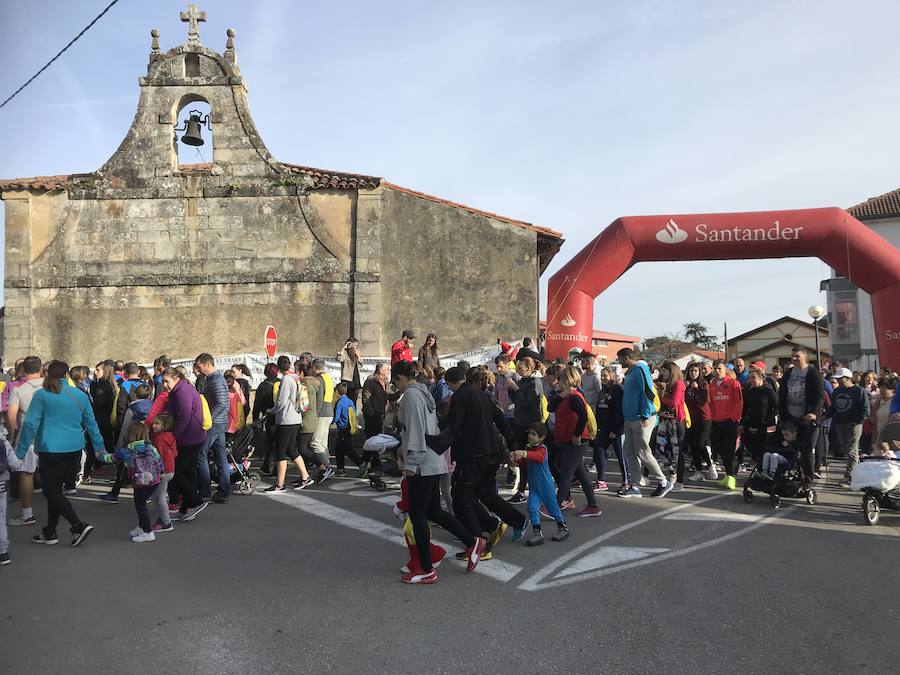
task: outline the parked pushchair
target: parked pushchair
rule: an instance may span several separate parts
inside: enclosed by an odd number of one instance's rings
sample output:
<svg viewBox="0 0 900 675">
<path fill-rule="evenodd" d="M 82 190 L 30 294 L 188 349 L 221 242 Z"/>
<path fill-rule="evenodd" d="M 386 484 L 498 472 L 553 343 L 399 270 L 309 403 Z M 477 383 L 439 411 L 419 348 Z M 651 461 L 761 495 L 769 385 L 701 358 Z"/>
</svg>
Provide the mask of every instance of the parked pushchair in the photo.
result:
<svg viewBox="0 0 900 675">
<path fill-rule="evenodd" d="M 249 425 L 235 433 L 226 443 L 227 457 L 230 469 L 230 481 L 235 487 L 236 492 L 243 495 L 250 495 L 254 493 L 261 479 L 260 474 L 255 471 L 251 471 L 251 459 L 255 451 L 259 435 L 264 433 L 260 422 Z M 214 457 L 209 456 L 210 475 L 213 481 L 219 482 L 219 476 L 218 465 Z"/>
<path fill-rule="evenodd" d="M 817 493 L 804 479 L 800 457 L 798 455 L 793 457 L 787 465 L 780 467 L 773 477 L 763 473 L 759 464 L 754 468 L 743 487 L 743 495 L 745 502 L 750 503 L 754 500 L 754 492 L 768 493 L 772 507 L 776 509 L 780 508 L 783 498 L 804 498 L 808 504 L 813 505 L 817 502 Z"/>
<path fill-rule="evenodd" d="M 385 456 L 395 452 L 400 445 L 401 441 L 394 436 L 387 434 L 379 434 L 366 440 L 363 446 L 363 451 L 367 453 L 377 453 L 380 459 L 385 459 Z M 378 492 L 384 492 L 387 488 L 387 484 L 382 476 L 392 474 L 388 466 L 383 466 L 382 472 L 369 472 L 368 477 L 371 486 Z M 393 463 L 396 468 L 396 455 L 394 455 Z"/>
<path fill-rule="evenodd" d="M 851 490 L 863 492 L 862 507 L 864 522 L 869 525 L 873 526 L 878 524 L 881 509 L 900 510 L 900 459 L 876 457 L 869 457 L 861 460 L 853 470 L 850 484 Z"/>
</svg>

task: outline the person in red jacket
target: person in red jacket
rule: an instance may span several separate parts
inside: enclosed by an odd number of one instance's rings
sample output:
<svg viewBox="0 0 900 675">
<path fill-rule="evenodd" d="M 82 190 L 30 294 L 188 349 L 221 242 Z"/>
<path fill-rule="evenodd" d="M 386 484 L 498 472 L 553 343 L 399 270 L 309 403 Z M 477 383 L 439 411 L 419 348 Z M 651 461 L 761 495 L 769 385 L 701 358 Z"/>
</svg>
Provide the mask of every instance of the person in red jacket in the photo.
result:
<svg viewBox="0 0 900 675">
<path fill-rule="evenodd" d="M 391 367 L 395 366 L 398 362 L 404 361 L 413 362 L 412 345 L 416 335 L 411 329 L 407 329 L 402 332 L 401 339 L 394 343 L 391 348 Z"/>
<path fill-rule="evenodd" d="M 737 438 L 737 428 L 743 413 L 742 386 L 738 380 L 728 376 L 725 361 L 720 359 L 714 362 L 713 367 L 714 377 L 708 386 L 711 421 L 711 444 L 713 451 L 721 457 L 726 475 L 719 482 L 720 486 L 730 490 L 736 489 L 736 475 L 735 454 Z"/>
<path fill-rule="evenodd" d="M 153 533 L 168 532 L 174 530 L 169 512 L 168 499 L 168 483 L 173 478 L 175 469 L 175 462 L 178 453 L 175 438 L 171 431 L 173 424 L 173 419 L 171 415 L 163 411 L 154 416 L 154 420 L 150 423 L 152 443 L 159 453 L 164 466 L 164 471 L 161 475 L 158 487 L 153 497 L 157 504 L 158 512 L 158 518 L 152 529 Z"/>
</svg>

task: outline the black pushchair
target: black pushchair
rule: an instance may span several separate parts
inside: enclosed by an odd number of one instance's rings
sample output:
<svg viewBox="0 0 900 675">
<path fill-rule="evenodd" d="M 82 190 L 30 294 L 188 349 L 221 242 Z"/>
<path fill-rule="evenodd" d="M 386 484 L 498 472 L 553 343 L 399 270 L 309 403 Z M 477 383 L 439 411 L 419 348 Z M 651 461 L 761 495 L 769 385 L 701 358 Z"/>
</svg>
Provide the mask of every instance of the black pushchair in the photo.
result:
<svg viewBox="0 0 900 675">
<path fill-rule="evenodd" d="M 230 469 L 230 480 L 239 494 L 250 495 L 254 493 L 261 479 L 260 474 L 255 471 L 251 471 L 251 459 L 255 451 L 260 434 L 265 433 L 259 423 L 253 423 L 235 433 L 226 443 L 227 457 Z M 218 467 L 215 457 L 209 456 L 210 475 L 213 481 L 219 482 L 219 474 Z"/>
<path fill-rule="evenodd" d="M 817 502 L 817 492 L 804 479 L 799 453 L 792 458 L 787 466 L 780 467 L 772 477 L 762 472 L 760 465 L 756 465 L 743 487 L 743 495 L 745 502 L 750 503 L 754 500 L 754 492 L 760 492 L 768 494 L 773 508 L 780 508 L 782 498 L 804 498 L 808 504 L 813 505 Z"/>
</svg>

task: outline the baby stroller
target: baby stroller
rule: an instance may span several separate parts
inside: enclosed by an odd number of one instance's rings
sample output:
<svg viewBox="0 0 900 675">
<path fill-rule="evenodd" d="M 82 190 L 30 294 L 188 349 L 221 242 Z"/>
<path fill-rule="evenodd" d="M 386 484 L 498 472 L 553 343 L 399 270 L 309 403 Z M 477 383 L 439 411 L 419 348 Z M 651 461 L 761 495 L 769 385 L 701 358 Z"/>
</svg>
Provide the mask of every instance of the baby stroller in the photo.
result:
<svg viewBox="0 0 900 675">
<path fill-rule="evenodd" d="M 863 520 L 869 525 L 874 526 L 878 523 L 881 508 L 900 511 L 900 459 L 874 457 L 864 458 L 854 468 L 851 477 L 851 490 L 863 492 L 862 503 Z"/>
<path fill-rule="evenodd" d="M 254 493 L 260 481 L 260 473 L 251 470 L 251 459 L 256 448 L 257 434 L 264 433 L 259 423 L 254 423 L 235 433 L 226 443 L 227 457 L 230 469 L 230 482 L 234 485 L 238 493 L 244 495 L 250 495 Z M 219 483 L 218 466 L 215 457 L 209 456 L 211 478 Z"/>
<path fill-rule="evenodd" d="M 377 453 L 382 460 L 386 454 L 396 450 L 400 444 L 400 440 L 394 436 L 387 434 L 379 434 L 366 440 L 363 446 L 363 451 L 367 453 Z M 387 488 L 387 484 L 383 478 L 383 473 L 377 472 L 369 473 L 368 478 L 371 486 L 378 492 L 384 492 Z M 391 471 L 384 469 L 384 474 L 390 475 Z"/>
<path fill-rule="evenodd" d="M 809 505 L 814 505 L 817 500 L 816 490 L 805 484 L 799 456 L 794 456 L 787 466 L 780 467 L 773 478 L 763 473 L 759 464 L 752 471 L 743 488 L 743 495 L 745 502 L 750 503 L 754 500 L 754 492 L 768 493 L 772 507 L 776 509 L 780 508 L 783 498 L 804 498 Z"/>
</svg>

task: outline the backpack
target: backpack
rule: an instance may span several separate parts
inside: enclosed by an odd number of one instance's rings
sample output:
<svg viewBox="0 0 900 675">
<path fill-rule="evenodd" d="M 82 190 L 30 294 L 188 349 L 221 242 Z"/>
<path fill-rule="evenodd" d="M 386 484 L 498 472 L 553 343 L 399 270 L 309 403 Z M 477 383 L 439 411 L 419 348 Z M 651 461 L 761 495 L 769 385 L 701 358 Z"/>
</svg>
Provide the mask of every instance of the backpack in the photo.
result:
<svg viewBox="0 0 900 675">
<path fill-rule="evenodd" d="M 548 401 L 545 395 L 542 393 L 540 397 L 541 420 L 545 425 L 550 415 L 548 405 Z"/>
<path fill-rule="evenodd" d="M 296 377 L 297 389 L 297 393 L 295 401 L 295 408 L 297 412 L 302 414 L 308 412 L 310 407 L 310 399 L 308 390 L 304 381 Z"/>
<path fill-rule="evenodd" d="M 200 397 L 202 408 L 202 428 L 205 432 L 211 429 L 213 423 L 209 406 L 207 400 L 205 396 L 201 394 Z"/>
<path fill-rule="evenodd" d="M 349 431 L 351 436 L 355 435 L 358 431 L 358 424 L 355 409 L 351 404 L 348 408 Z"/>
<path fill-rule="evenodd" d="M 132 485 L 138 487 L 145 487 L 159 483 L 160 477 L 164 470 L 161 459 L 158 452 L 152 445 L 139 441 L 128 446 L 132 451 L 131 477 Z M 137 451 L 140 447 L 142 452 Z"/>
<path fill-rule="evenodd" d="M 656 412 L 659 412 L 661 405 L 661 401 L 657 390 L 655 386 L 648 386 L 645 379 L 644 381 L 645 393 L 648 399 L 648 400 L 652 402 Z"/>
<path fill-rule="evenodd" d="M 595 439 L 598 431 L 598 427 L 595 414 L 592 408 L 587 403 L 580 391 L 576 391 L 573 395 L 577 395 L 582 401 L 587 412 L 587 416 L 586 429 L 591 440 Z"/>
</svg>

